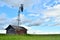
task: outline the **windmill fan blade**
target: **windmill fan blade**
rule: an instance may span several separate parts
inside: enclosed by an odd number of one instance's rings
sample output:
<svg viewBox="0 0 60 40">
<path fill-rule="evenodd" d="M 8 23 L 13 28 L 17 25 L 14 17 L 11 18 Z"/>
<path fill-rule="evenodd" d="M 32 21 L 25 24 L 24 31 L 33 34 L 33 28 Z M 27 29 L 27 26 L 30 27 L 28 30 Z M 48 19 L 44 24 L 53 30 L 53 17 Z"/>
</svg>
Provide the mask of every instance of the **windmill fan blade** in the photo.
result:
<svg viewBox="0 0 60 40">
<path fill-rule="evenodd" d="M 21 4 L 21 12 L 23 12 L 23 4 Z"/>
</svg>

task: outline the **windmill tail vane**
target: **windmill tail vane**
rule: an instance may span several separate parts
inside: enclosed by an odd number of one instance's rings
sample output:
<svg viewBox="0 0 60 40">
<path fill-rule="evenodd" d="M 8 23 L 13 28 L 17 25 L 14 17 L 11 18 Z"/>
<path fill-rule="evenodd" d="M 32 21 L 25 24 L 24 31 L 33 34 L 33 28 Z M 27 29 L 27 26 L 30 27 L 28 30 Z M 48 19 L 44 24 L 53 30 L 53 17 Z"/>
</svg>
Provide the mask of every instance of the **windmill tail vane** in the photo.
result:
<svg viewBox="0 0 60 40">
<path fill-rule="evenodd" d="M 23 12 L 23 4 L 21 4 L 21 12 Z"/>
<path fill-rule="evenodd" d="M 21 4 L 21 6 L 19 8 L 18 13 L 20 13 L 20 11 L 23 12 L 23 4 Z"/>
</svg>

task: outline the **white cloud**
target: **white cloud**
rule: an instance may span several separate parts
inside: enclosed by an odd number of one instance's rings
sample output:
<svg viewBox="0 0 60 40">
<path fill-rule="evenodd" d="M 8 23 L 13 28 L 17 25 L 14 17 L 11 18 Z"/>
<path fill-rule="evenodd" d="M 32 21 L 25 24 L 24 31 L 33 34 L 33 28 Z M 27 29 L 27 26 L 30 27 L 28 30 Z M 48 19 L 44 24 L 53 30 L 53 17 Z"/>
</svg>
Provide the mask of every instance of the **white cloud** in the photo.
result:
<svg viewBox="0 0 60 40">
<path fill-rule="evenodd" d="M 31 30 L 27 31 L 28 34 L 60 34 L 60 32 L 56 32 L 50 31 L 52 32 L 47 32 L 39 30 L 33 30 L 29 29 Z"/>
<path fill-rule="evenodd" d="M 21 19 L 22 21 L 20 22 L 21 23 L 23 24 L 23 23 L 26 23 L 27 22 L 27 23 L 31 23 L 29 25 L 33 25 L 36 26 L 36 25 L 41 25 L 41 24 L 44 24 L 44 22 L 48 22 L 53 19 L 50 19 L 50 17 L 56 17 L 59 16 L 60 17 L 60 4 L 59 5 L 55 5 L 53 7 L 47 6 L 47 10 L 43 10 L 43 11 L 40 10 L 38 6 L 39 3 L 41 5 L 41 0 L 23 0 L 21 1 L 21 0 L 14 0 L 12 1 L 12 0 L 4 0 L 4 1 L 1 1 L 7 4 L 7 5 L 14 6 L 14 7 L 19 7 L 19 4 L 24 3 L 24 7 L 27 7 L 28 12 L 32 12 L 32 14 L 29 14 L 30 16 L 34 16 L 35 17 L 36 16 L 36 17 L 39 16 L 42 13 L 45 16 L 41 17 L 41 19 L 39 18 L 37 20 L 34 20 L 33 22 L 28 19 L 28 18 L 25 18 L 25 16 L 23 15 L 21 16 Z M 14 24 L 14 23 L 17 23 L 16 19 L 17 20 L 17 17 L 14 18 L 12 18 L 12 21 L 11 22 Z M 53 21 L 55 21 L 57 23 L 57 21 L 59 21 L 60 20 L 59 18 L 57 18 L 54 20 Z M 31 7 L 33 7 L 33 5 L 37 5 L 37 6 L 35 6 L 35 9 Z M 42 4 L 44 6 L 46 7 L 46 3 L 44 5 Z M 48 1 L 46 0 L 47 1 L 47 4 L 50 0 Z M 59 0 L 56 0 L 56 1 L 59 1 Z M 37 14 L 34 14 L 34 13 L 37 13 Z M 12 21 L 14 21 L 13 23 Z M 44 19 L 42 20 L 42 19 Z M 29 21 L 31 21 L 29 22 Z M 36 1 L 37 1 L 37 2 Z M 49 25 L 49 24 L 48 25 Z"/>
<path fill-rule="evenodd" d="M 1 14 L 0 15 L 0 24 L 3 25 L 5 24 L 7 17 L 6 19 L 6 15 L 7 14 L 3 13 Z"/>
<path fill-rule="evenodd" d="M 53 8 L 54 8 L 57 9 L 55 8 L 60 9 L 60 4 L 55 5 Z"/>
<path fill-rule="evenodd" d="M 60 0 L 55 0 L 58 2 L 60 2 Z"/>
<path fill-rule="evenodd" d="M 38 26 L 42 24 L 43 22 L 43 20 L 39 19 L 33 21 L 27 26 Z"/>
<path fill-rule="evenodd" d="M 50 17 L 54 17 L 53 23 L 54 21 L 55 23 L 49 26 L 55 25 L 56 26 L 60 25 L 60 4 L 58 5 L 56 5 L 50 9 L 48 9 L 44 11 L 43 10 L 43 14 L 45 18 L 49 18 L 48 21 L 50 19 L 51 21 L 52 19 L 51 20 Z M 48 25 L 49 25 L 49 24 L 48 23 Z"/>
<path fill-rule="evenodd" d="M 42 11 L 42 13 L 44 16 L 41 17 L 41 18 L 39 18 L 40 16 L 39 14 L 41 14 L 41 12 L 38 13 L 38 12 L 35 13 L 35 15 L 33 11 L 31 11 L 33 13 L 29 14 L 29 16 L 34 16 L 35 17 L 39 16 L 37 20 L 35 20 L 30 23 L 29 26 L 38 26 L 42 24 L 43 24 L 48 26 L 52 26 L 55 25 L 57 23 L 57 24 L 60 24 L 60 4 L 58 5 L 53 6 L 52 8 Z M 46 23 L 51 22 L 52 24 L 46 24 Z M 51 20 L 56 23 L 52 23 Z M 50 18 L 53 17 L 54 19 Z M 37 14 L 36 14 L 37 13 Z M 58 26 L 58 25 L 57 26 Z"/>
<path fill-rule="evenodd" d="M 0 16 L 0 29 L 4 29 L 4 27 L 3 26 L 9 23 L 8 19 L 6 15 L 6 13 L 1 13 Z"/>
<path fill-rule="evenodd" d="M 58 5 L 54 6 L 54 7 L 43 12 L 45 16 L 49 17 L 54 16 L 52 17 L 59 16 L 60 14 L 60 9 Z"/>
<path fill-rule="evenodd" d="M 30 19 L 26 18 L 27 17 L 23 14 L 20 14 L 20 24 L 30 23 L 32 21 Z M 10 25 L 11 24 L 17 25 L 18 23 L 17 19 L 19 18 L 17 17 L 16 17 L 12 18 L 12 20 L 10 21 Z"/>
<path fill-rule="evenodd" d="M 23 27 L 24 27 L 28 30 L 32 29 L 31 28 L 31 27 L 23 25 L 19 25 Z"/>
<path fill-rule="evenodd" d="M 1 0 L 0 2 L 0 7 L 3 7 L 4 5 L 4 4 Z"/>
<path fill-rule="evenodd" d="M 34 21 L 26 17 L 24 14 L 20 14 L 20 26 L 21 24 L 24 25 L 27 23 L 27 26 L 38 26 L 42 24 L 43 24 L 44 20 L 40 19 L 39 18 L 35 20 Z M 18 25 L 17 17 L 16 17 L 12 18 L 13 19 L 9 22 L 11 23 L 9 24 Z M 48 21 L 48 19 L 47 19 L 44 21 Z"/>
<path fill-rule="evenodd" d="M 34 14 L 36 13 L 32 14 L 34 13 L 30 14 L 29 15 L 29 16 L 36 17 L 40 16 L 40 14 Z"/>
<path fill-rule="evenodd" d="M 10 25 L 18 25 L 17 21 L 18 23 L 17 18 L 19 17 L 13 17 L 15 18 L 10 18 L 8 19 L 7 17 L 7 20 L 3 20 L 4 25 L 2 25 L 3 29 L 4 29 Z M 26 28 L 26 29 L 30 29 L 30 27 L 26 26 L 25 23 L 30 23 L 32 21 L 28 19 L 27 19 L 25 15 L 24 14 L 20 14 L 20 26 L 22 26 Z M 2 16 L 3 15 L 4 17 L 4 14 L 0 15 Z"/>
<path fill-rule="evenodd" d="M 10 0 L 3 0 L 3 2 L 12 7 L 19 7 L 21 5 L 19 4 L 24 4 L 24 6 L 25 8 L 33 5 L 33 1 L 31 0 L 12 0 L 14 1 Z"/>
</svg>

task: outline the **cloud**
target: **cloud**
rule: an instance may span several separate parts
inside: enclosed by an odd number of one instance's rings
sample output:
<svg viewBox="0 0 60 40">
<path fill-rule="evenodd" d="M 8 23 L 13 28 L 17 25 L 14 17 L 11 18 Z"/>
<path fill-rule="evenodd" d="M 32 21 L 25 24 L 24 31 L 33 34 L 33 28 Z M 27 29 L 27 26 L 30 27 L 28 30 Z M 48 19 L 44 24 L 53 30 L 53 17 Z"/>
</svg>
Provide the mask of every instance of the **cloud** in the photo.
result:
<svg viewBox="0 0 60 40">
<path fill-rule="evenodd" d="M 47 26 L 51 26 L 56 25 L 56 26 L 60 25 L 60 4 L 56 5 L 52 6 L 54 7 L 48 8 L 47 9 L 40 12 L 39 10 L 39 12 L 35 10 L 36 12 L 35 14 L 35 12 L 30 10 L 31 14 L 29 14 L 29 16 L 36 17 L 37 17 L 37 19 L 33 21 L 28 25 L 31 26 L 38 26 L 43 24 Z M 43 16 L 42 15 L 40 19 L 40 14 L 44 15 Z M 50 23 L 51 21 L 51 25 Z"/>
<path fill-rule="evenodd" d="M 39 12 L 34 13 L 34 11 L 31 11 L 31 15 L 30 13 L 29 16 L 36 17 L 37 17 L 37 19 L 33 21 L 28 25 L 31 26 L 38 26 L 43 24 L 47 26 L 51 26 L 56 25 L 56 26 L 60 25 L 60 4 L 56 5 L 54 5 L 54 6 L 48 9 L 42 11 L 38 13 Z M 44 15 L 43 16 L 42 15 L 40 19 L 40 14 Z M 51 21 L 51 25 L 50 23 Z"/>
<path fill-rule="evenodd" d="M 27 26 L 38 26 L 42 24 L 43 22 L 43 20 L 39 19 L 33 21 Z"/>
<path fill-rule="evenodd" d="M 32 21 L 27 18 L 26 17 L 24 14 L 20 14 L 20 24 L 30 23 Z M 15 17 L 11 19 L 13 20 L 10 21 L 10 25 L 11 24 L 17 25 L 18 23 L 18 22 L 17 18 L 19 17 Z"/>
<path fill-rule="evenodd" d="M 4 13 L 0 14 L 0 24 L 3 25 L 5 24 L 6 19 L 6 15 L 7 14 Z"/>
<path fill-rule="evenodd" d="M 59 20 L 58 15 L 60 17 L 60 4 L 57 5 L 58 1 L 59 3 L 60 1 L 58 0 L 53 1 L 50 5 L 51 0 L 47 0 L 49 1 L 45 0 L 44 1 L 42 0 L 21 0 L 23 1 L 19 0 L 12 0 L 14 1 L 10 0 L 4 0 L 1 2 L 3 2 L 7 5 L 14 7 L 19 7 L 21 3 L 24 3 L 24 7 L 26 7 L 27 12 L 31 12 L 32 13 L 27 15 L 34 17 L 35 17 L 39 16 L 38 17 L 36 20 L 32 21 L 30 19 L 26 18 L 25 19 L 25 15 L 22 15 L 20 23 L 22 24 L 27 23 L 29 23 L 29 25 L 33 26 L 31 25 L 36 26 L 43 24 L 50 22 L 52 22 L 50 20 L 54 21 L 56 24 L 58 20 L 59 21 L 60 19 Z M 12 17 L 12 21 L 9 21 L 14 24 L 17 23 L 17 17 L 13 18 Z M 51 20 L 53 19 L 50 17 L 54 17 L 55 20 Z M 40 17 L 40 14 L 44 15 Z M 56 4 L 54 5 L 52 7 L 52 4 Z M 56 25 L 54 23 L 51 25 Z M 43 9 L 44 7 L 45 9 L 45 10 Z M 51 24 L 46 24 L 49 25 Z M 47 3 L 48 5 L 46 5 Z M 58 21 L 58 25 L 59 23 Z M 37 1 L 37 2 L 36 3 L 36 1 Z M 50 4 L 48 4 L 48 3 L 49 3 Z M 47 8 L 45 8 L 45 7 L 46 7 Z M 42 9 L 44 10 L 41 10 Z M 35 13 L 36 13 L 36 14 L 35 15 Z M 15 22 L 12 22 L 13 21 Z"/>
<path fill-rule="evenodd" d="M 53 7 L 42 12 L 45 18 L 48 18 L 49 21 L 49 19 L 52 20 L 54 23 L 52 25 L 48 24 L 48 25 L 53 26 L 53 25 L 58 26 L 59 25 L 60 27 L 60 4 L 54 6 Z M 54 18 L 51 18 L 52 17 Z M 54 20 L 53 21 L 53 19 L 54 19 Z M 50 20 L 50 22 L 51 22 L 51 21 Z"/>
<path fill-rule="evenodd" d="M 28 15 L 32 17 L 37 17 L 41 15 L 39 14 L 37 14 L 33 13 L 35 14 L 32 13 Z"/>
<path fill-rule="evenodd" d="M 57 5 L 53 7 L 52 8 L 47 10 L 43 12 L 45 16 L 50 17 L 52 16 L 55 17 L 60 15 L 60 5 Z"/>
<path fill-rule="evenodd" d="M 8 20 L 6 13 L 0 13 L 0 29 L 1 29 L 5 28 L 3 26 L 7 24 L 8 24 L 9 21 Z"/>
<path fill-rule="evenodd" d="M 60 1 L 60 0 L 47 0 L 49 1 L 45 0 L 12 0 L 14 1 L 10 0 L 2 0 L 0 1 L 6 4 L 6 5 L 10 5 L 12 7 L 19 7 L 21 5 L 19 4 L 24 4 L 24 7 L 27 8 L 34 6 L 36 6 L 33 8 L 38 9 L 39 9 L 39 7 L 43 8 L 47 7 L 48 8 L 52 6 L 53 5 L 54 7 L 54 4 L 58 4 Z M 51 3 L 51 1 L 52 1 L 52 2 Z M 47 6 L 47 4 L 48 4 L 48 5 Z"/>
<path fill-rule="evenodd" d="M 60 32 L 52 32 L 54 31 L 47 32 L 40 30 L 33 30 L 29 29 L 31 30 L 27 31 L 28 34 L 60 34 Z"/>
<path fill-rule="evenodd" d="M 60 4 L 57 4 L 59 1 L 56 0 L 56 1 L 53 1 L 53 3 L 50 4 L 53 4 L 53 6 L 49 4 L 49 5 L 45 5 L 50 2 L 49 1 L 45 4 L 44 5 L 42 4 L 42 5 L 39 3 L 41 6 L 43 5 L 43 6 L 45 6 L 46 8 L 45 10 L 36 9 L 36 8 L 33 10 L 33 8 L 32 9 L 30 8 L 29 12 L 31 12 L 32 14 L 29 14 L 29 16 L 36 17 L 39 16 L 37 19 L 38 19 L 33 21 L 33 22 L 30 23 L 29 25 L 31 25 L 31 26 L 39 26 L 39 25 L 43 24 L 48 26 L 51 26 L 54 25 L 57 23 L 56 21 L 58 20 L 59 21 L 60 20 L 59 18 L 56 18 L 58 16 L 60 17 Z M 37 14 L 42 14 L 43 16 L 41 16 L 41 18 L 40 18 L 40 15 L 37 15 L 35 14 L 36 12 Z M 36 6 L 35 7 L 40 8 Z M 50 22 L 53 24 L 50 24 Z M 51 0 L 50 1 L 51 2 Z M 58 2 L 56 3 L 56 2 Z M 37 21 L 37 20 L 39 20 Z M 37 4 L 38 5 L 38 4 Z M 55 5 L 54 5 L 55 4 Z M 41 20 L 42 20 L 42 21 Z M 41 21 L 41 22 L 40 21 Z M 46 24 L 47 23 L 47 24 Z M 59 24 L 59 23 L 58 24 Z"/>
<path fill-rule="evenodd" d="M 33 3 L 33 1 L 31 0 L 12 0 L 14 1 L 10 0 L 2 0 L 2 2 L 3 2 L 8 6 L 15 7 L 19 7 L 21 5 L 19 4 L 24 4 L 24 8 L 31 6 Z"/>
<path fill-rule="evenodd" d="M 34 7 L 33 8 L 37 9 L 41 9 L 38 7 L 45 8 L 46 4 L 48 4 L 51 0 L 46 1 L 48 0 L 12 0 L 14 1 L 10 0 L 2 0 L 2 2 L 3 2 L 7 5 L 11 6 L 12 7 L 19 7 L 21 5 L 19 4 L 24 4 L 24 8 L 30 8 L 31 7 L 32 8 L 32 6 L 36 6 Z M 54 2 L 54 1 L 53 0 L 53 2 Z M 49 3 L 49 5 L 50 5 L 50 4 Z"/>
<path fill-rule="evenodd" d="M 3 7 L 5 5 L 1 0 L 0 3 L 0 7 Z"/>
<path fill-rule="evenodd" d="M 5 29 L 5 28 L 9 26 L 7 25 L 18 25 L 18 23 L 17 18 L 19 17 L 9 18 L 8 19 L 5 13 L 1 13 L 3 14 L 0 14 L 0 27 L 1 25 L 0 29 L 3 29 L 1 28 Z M 27 23 L 30 23 L 32 21 L 28 19 L 27 19 L 25 15 L 24 14 L 20 14 L 20 26 L 22 26 L 28 29 L 30 28 L 26 25 L 25 27 L 26 22 Z"/>
<path fill-rule="evenodd" d="M 60 0 L 55 0 L 59 2 L 60 2 Z"/>
<path fill-rule="evenodd" d="M 24 14 L 20 14 L 20 25 L 24 25 L 27 24 L 25 25 L 30 27 L 31 26 L 38 26 L 42 24 L 43 22 L 43 20 L 41 19 L 37 19 L 33 21 L 33 20 L 27 18 Z M 17 18 L 19 17 L 15 17 L 10 20 L 10 24 L 14 25 L 18 25 L 18 21 Z"/>
</svg>

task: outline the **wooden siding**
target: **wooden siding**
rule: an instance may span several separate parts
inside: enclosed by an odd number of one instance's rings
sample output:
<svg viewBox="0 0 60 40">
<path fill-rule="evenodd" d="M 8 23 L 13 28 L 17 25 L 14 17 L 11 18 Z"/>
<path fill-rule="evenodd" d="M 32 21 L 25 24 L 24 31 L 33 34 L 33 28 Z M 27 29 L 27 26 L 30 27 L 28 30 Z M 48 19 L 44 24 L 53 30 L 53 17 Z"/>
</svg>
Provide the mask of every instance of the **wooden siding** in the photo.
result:
<svg viewBox="0 0 60 40">
<path fill-rule="evenodd" d="M 15 30 L 11 27 L 7 30 L 7 34 L 15 34 Z"/>
<path fill-rule="evenodd" d="M 27 30 L 17 30 L 16 33 L 19 34 L 27 34 Z"/>
</svg>

